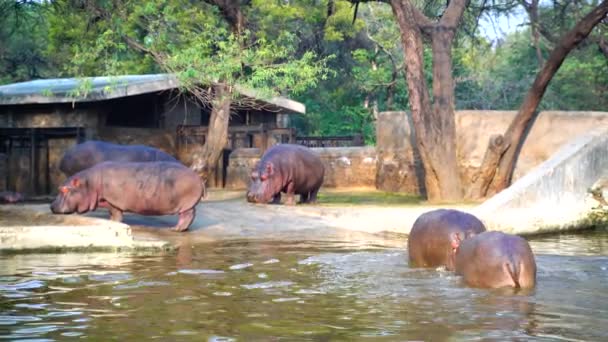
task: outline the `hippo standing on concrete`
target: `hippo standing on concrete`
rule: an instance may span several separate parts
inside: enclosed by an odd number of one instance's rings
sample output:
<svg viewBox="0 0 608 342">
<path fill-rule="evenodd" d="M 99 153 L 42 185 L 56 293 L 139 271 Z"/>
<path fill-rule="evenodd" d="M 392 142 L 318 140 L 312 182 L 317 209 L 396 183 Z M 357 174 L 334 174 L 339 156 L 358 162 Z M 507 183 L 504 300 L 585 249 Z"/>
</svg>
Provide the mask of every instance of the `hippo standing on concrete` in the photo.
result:
<svg viewBox="0 0 608 342">
<path fill-rule="evenodd" d="M 162 161 L 179 163 L 179 161 L 170 155 L 158 149 L 143 145 L 122 145 L 100 141 L 87 141 L 73 147 L 66 152 L 60 162 L 59 169 L 68 177 L 78 172 L 105 161 L 128 162 L 145 162 Z"/>
<path fill-rule="evenodd" d="M 56 214 L 83 213 L 96 210 L 98 206 L 108 208 L 110 212 L 112 220 L 121 221 L 123 212 L 131 212 L 142 215 L 168 215 L 179 214 L 179 220 L 173 230 L 181 232 L 187 230 L 195 217 L 195 208 L 204 192 L 204 187 L 198 175 L 193 171 L 179 163 L 169 162 L 145 162 L 141 163 L 129 162 L 104 162 L 72 175 L 59 189 L 59 194 L 51 205 L 51 211 Z"/>
<path fill-rule="evenodd" d="M 471 214 L 456 210 L 450 209 L 438 209 L 421 214 L 414 223 L 410 232 L 408 239 L 409 264 L 413 267 L 435 267 L 444 266 L 449 270 L 454 270 L 454 247 L 451 240 L 454 233 L 462 239 L 474 234 L 484 232 L 486 229 L 483 223 L 477 218 Z"/>
<path fill-rule="evenodd" d="M 315 203 L 317 199 L 317 194 L 324 180 L 324 167 L 319 156 L 306 147 L 292 144 L 279 144 L 268 149 L 262 157 L 260 162 L 251 173 L 251 180 L 247 194 L 247 201 L 257 203 L 267 203 L 271 200 L 275 204 L 280 202 L 281 192 L 285 192 L 287 196 L 286 205 L 295 205 L 294 194 L 300 194 L 300 203 Z"/>
<path fill-rule="evenodd" d="M 22 194 L 18 192 L 8 191 L 0 191 L 0 204 L 13 204 L 24 201 L 26 197 Z"/>
<path fill-rule="evenodd" d="M 502 287 L 531 288 L 536 285 L 536 265 L 533 253 L 528 243 L 524 238 L 517 236 L 494 231 L 480 233 L 463 241 L 454 234 L 453 239 L 458 246 L 455 255 L 455 270 L 457 274 L 462 275 L 465 283 L 470 286 L 481 288 L 498 288 Z"/>
</svg>

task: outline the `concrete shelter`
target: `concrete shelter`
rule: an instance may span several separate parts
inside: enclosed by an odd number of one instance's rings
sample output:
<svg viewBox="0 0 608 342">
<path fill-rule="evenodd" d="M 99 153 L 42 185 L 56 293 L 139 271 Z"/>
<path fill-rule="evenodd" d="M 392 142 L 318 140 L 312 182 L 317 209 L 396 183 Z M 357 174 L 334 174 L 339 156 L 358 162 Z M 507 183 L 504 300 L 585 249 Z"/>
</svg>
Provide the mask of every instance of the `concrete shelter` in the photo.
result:
<svg viewBox="0 0 608 342">
<path fill-rule="evenodd" d="M 153 145 L 179 157 L 180 149 L 204 144 L 211 107 L 179 91 L 179 83 L 174 74 L 153 74 L 36 80 L 0 86 L 0 190 L 8 189 L 34 195 L 53 193 L 55 188 L 63 179 L 56 165 L 66 149 L 81 140 L 98 139 L 123 143 Z M 255 147 L 264 149 L 265 145 L 280 142 L 292 142 L 296 139 L 294 129 L 287 128 L 290 115 L 305 113 L 305 105 L 283 97 L 262 98 L 257 91 L 237 87 L 238 96 L 250 106 L 234 106 L 231 115 L 226 159 L 220 166 L 226 164 L 229 151 L 237 147 Z M 220 167 L 218 183 L 223 183 L 223 172 Z M 87 89 L 86 93 L 79 93 L 79 89 Z"/>
</svg>

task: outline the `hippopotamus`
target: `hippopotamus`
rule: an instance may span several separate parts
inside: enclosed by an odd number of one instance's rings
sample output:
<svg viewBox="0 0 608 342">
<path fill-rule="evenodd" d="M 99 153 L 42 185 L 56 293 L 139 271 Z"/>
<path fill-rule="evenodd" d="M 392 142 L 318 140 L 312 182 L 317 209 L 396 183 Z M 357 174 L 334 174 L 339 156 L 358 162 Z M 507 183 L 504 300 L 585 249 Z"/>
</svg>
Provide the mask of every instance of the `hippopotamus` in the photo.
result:
<svg viewBox="0 0 608 342">
<path fill-rule="evenodd" d="M 1 191 L 0 194 L 0 204 L 13 204 L 24 201 L 26 197 L 22 194 L 18 192 L 8 191 Z"/>
<path fill-rule="evenodd" d="M 455 268 L 456 274 L 462 275 L 465 283 L 470 286 L 481 288 L 499 288 L 503 287 L 524 288 L 533 288 L 536 283 L 536 265 L 533 253 L 527 241 L 522 237 L 495 231 L 488 231 L 473 236 L 462 241 L 459 236 L 453 235 L 452 239 L 457 246 L 455 254 Z"/>
<path fill-rule="evenodd" d="M 476 233 L 480 233 L 486 230 L 484 224 L 477 218 L 471 214 L 456 210 L 450 209 L 437 209 L 422 214 L 416 220 L 413 225 L 408 238 L 409 265 L 413 267 L 436 267 L 445 266 L 447 270 L 454 270 L 454 246 L 452 242 L 452 234 L 457 234 L 461 239 L 465 239 L 469 236 Z"/>
<path fill-rule="evenodd" d="M 271 147 L 264 153 L 260 161 L 252 171 L 250 184 L 246 195 L 248 202 L 259 203 L 267 203 L 271 200 L 277 205 L 280 201 L 282 192 L 287 194 L 286 205 L 295 205 L 294 195 L 300 194 L 300 203 L 315 203 L 317 199 L 317 194 L 324 180 L 324 167 L 319 156 L 305 146 L 290 144 L 279 144 Z"/>
<path fill-rule="evenodd" d="M 168 215 L 179 214 L 179 220 L 173 230 L 181 232 L 188 229 L 195 216 L 195 208 L 204 192 L 204 187 L 200 178 L 195 172 L 179 163 L 167 162 L 104 162 L 79 172 L 67 179 L 63 185 L 59 187 L 59 193 L 50 206 L 52 212 L 56 214 L 70 214 L 76 212 L 80 214 L 96 210 L 97 206 L 108 208 L 110 212 L 112 220 L 121 221 L 123 212 L 131 212 L 142 215 Z"/>
<path fill-rule="evenodd" d="M 143 145 L 122 145 L 101 141 L 96 141 L 92 140 L 76 145 L 67 151 L 65 153 L 59 164 L 59 169 L 68 177 L 73 175 L 80 171 L 84 170 L 104 161 L 129 162 L 145 162 L 162 161 L 179 163 L 179 161 L 172 156 L 158 149 Z"/>
</svg>

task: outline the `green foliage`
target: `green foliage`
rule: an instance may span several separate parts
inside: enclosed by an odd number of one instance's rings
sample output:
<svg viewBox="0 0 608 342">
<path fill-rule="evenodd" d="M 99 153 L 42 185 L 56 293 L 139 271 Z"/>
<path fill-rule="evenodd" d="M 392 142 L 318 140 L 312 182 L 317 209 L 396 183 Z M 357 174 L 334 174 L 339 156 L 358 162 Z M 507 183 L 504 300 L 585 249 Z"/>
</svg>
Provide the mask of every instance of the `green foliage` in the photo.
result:
<svg viewBox="0 0 608 342">
<path fill-rule="evenodd" d="M 0 27 L 0 84 L 27 80 L 44 77 L 48 74 L 48 62 L 44 55 L 44 48 L 46 44 L 45 33 L 48 27 L 42 17 L 42 5 L 35 3 L 16 4 L 13 0 L 0 0 L 0 14 L 3 18 Z"/>
<path fill-rule="evenodd" d="M 0 13 L 4 19 L 0 27 L 0 82 L 7 83 L 40 78 L 159 73 L 172 72 L 178 76 L 184 91 L 219 80 L 229 84 L 254 89 L 263 96 L 289 96 L 307 105 L 307 115 L 293 117 L 293 124 L 302 135 L 340 135 L 363 134 L 367 143 L 374 143 L 374 111 L 407 110 L 409 106 L 400 34 L 389 4 L 377 2 L 361 2 L 353 24 L 354 8 L 351 1 L 335 0 L 334 15 L 327 17 L 328 0 L 267 1 L 253 0 L 240 5 L 246 21 L 245 30 L 236 34 L 220 10 L 206 1 L 176 0 L 126 1 L 110 0 L 86 0 L 20 1 L 0 0 Z M 456 105 L 457 109 L 517 109 L 536 76 L 539 66 L 530 33 L 526 27 L 505 37 L 497 45 L 489 42 L 475 31 L 481 5 L 490 6 L 493 13 L 513 11 L 515 1 L 491 2 L 472 1 L 464 17 L 453 51 Z M 608 62 L 596 45 L 601 35 L 608 41 L 608 28 L 602 23 L 587 41 L 569 55 L 550 84 L 540 109 L 581 110 L 606 110 L 608 106 Z M 590 2 L 548 2 L 540 9 L 540 21 L 553 37 L 541 39 L 540 46 L 543 57 L 547 58 L 557 39 L 591 8 Z M 446 7 L 446 1 L 416 1 L 415 5 L 432 19 L 437 19 Z M 424 53 L 427 86 L 432 87 L 432 55 L 427 45 Z M 83 96 L 91 89 L 84 82 L 72 95 Z"/>
<path fill-rule="evenodd" d="M 220 81 L 230 86 L 238 85 L 256 89 L 259 95 L 271 97 L 281 94 L 296 94 L 315 86 L 329 74 L 326 64 L 330 57 L 318 58 L 314 52 L 297 53 L 298 38 L 287 30 L 274 28 L 278 34 L 270 35 L 263 31 L 256 32 L 246 31 L 235 34 L 217 7 L 202 2 L 194 3 L 188 0 L 158 0 L 142 2 L 124 2 L 104 1 L 92 2 L 93 11 L 88 8 L 80 9 L 68 0 L 59 1 L 52 14 L 51 44 L 48 50 L 58 56 L 65 55 L 69 61 L 63 63 L 65 73 L 73 76 L 114 75 L 134 73 L 169 72 L 176 74 L 184 90 L 188 91 Z M 269 6 L 256 1 L 250 11 L 269 11 Z M 64 16 L 79 24 L 70 27 Z M 286 17 L 296 15 L 287 10 Z M 59 50 L 69 42 L 67 50 Z M 256 4 L 262 8 L 255 8 Z"/>
<path fill-rule="evenodd" d="M 513 110 L 518 109 L 525 95 L 532 84 L 539 69 L 535 49 L 530 42 L 530 34 L 528 30 L 509 34 L 503 43 L 495 47 L 483 41 L 474 46 L 471 41 L 463 41 L 454 51 L 454 68 L 455 72 L 457 108 L 464 109 L 480 109 Z M 572 51 L 552 80 L 539 106 L 539 110 L 605 110 L 608 106 L 608 64 L 605 57 L 592 45 Z M 550 52 L 547 47 L 543 47 L 543 54 L 546 58 Z"/>
</svg>

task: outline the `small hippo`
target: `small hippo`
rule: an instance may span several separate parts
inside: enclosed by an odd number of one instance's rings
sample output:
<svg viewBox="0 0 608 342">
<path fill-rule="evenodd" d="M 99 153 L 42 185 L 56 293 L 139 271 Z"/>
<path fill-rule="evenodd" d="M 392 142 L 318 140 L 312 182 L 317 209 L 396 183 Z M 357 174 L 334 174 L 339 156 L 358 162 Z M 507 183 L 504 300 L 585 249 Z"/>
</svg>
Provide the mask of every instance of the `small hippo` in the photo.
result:
<svg viewBox="0 0 608 342">
<path fill-rule="evenodd" d="M 421 214 L 414 223 L 410 232 L 408 239 L 409 264 L 413 267 L 434 267 L 445 266 L 447 270 L 454 270 L 454 246 L 452 242 L 452 234 L 457 234 L 461 239 L 465 239 L 470 235 L 482 232 L 486 230 L 484 224 L 477 218 L 471 214 L 456 210 L 450 209 L 438 209 Z"/>
<path fill-rule="evenodd" d="M 100 141 L 87 141 L 73 147 L 67 151 L 65 153 L 59 164 L 59 168 L 65 175 L 69 177 L 83 170 L 105 161 L 128 162 L 143 162 L 162 161 L 179 163 L 179 161 L 170 155 L 158 149 L 143 145 L 122 145 Z"/>
<path fill-rule="evenodd" d="M 271 201 L 276 204 L 280 203 L 281 192 L 285 192 L 287 196 L 286 205 L 295 205 L 294 194 L 300 194 L 300 203 L 315 203 L 317 199 L 317 194 L 324 180 L 324 167 L 319 156 L 306 147 L 292 144 L 279 144 L 268 149 L 262 157 L 260 162 L 251 173 L 251 180 L 247 194 L 247 201 L 255 203 L 267 203 Z"/>
<path fill-rule="evenodd" d="M 68 214 L 76 212 L 80 214 L 95 210 L 98 206 L 108 208 L 110 212 L 112 220 L 121 221 L 123 212 L 131 212 L 143 215 L 166 215 L 179 214 L 179 220 L 173 230 L 181 232 L 187 230 L 195 217 L 195 208 L 204 192 L 204 187 L 200 178 L 194 171 L 178 163 L 168 162 L 145 162 L 141 163 L 131 162 L 104 162 L 72 175 L 59 189 L 59 193 L 51 205 L 51 211 L 56 214 Z"/>
<path fill-rule="evenodd" d="M 18 192 L 8 191 L 1 191 L 0 194 L 0 204 L 13 204 L 24 201 L 26 197 L 22 194 Z"/>
<path fill-rule="evenodd" d="M 458 245 L 455 255 L 455 270 L 457 274 L 462 275 L 465 283 L 470 286 L 481 288 L 499 288 L 503 287 L 526 288 L 533 288 L 536 283 L 536 265 L 533 253 L 528 243 L 524 238 L 517 236 L 495 231 L 491 231 L 478 234 L 463 241 L 457 235 L 453 235 L 453 242 Z"/>
</svg>

